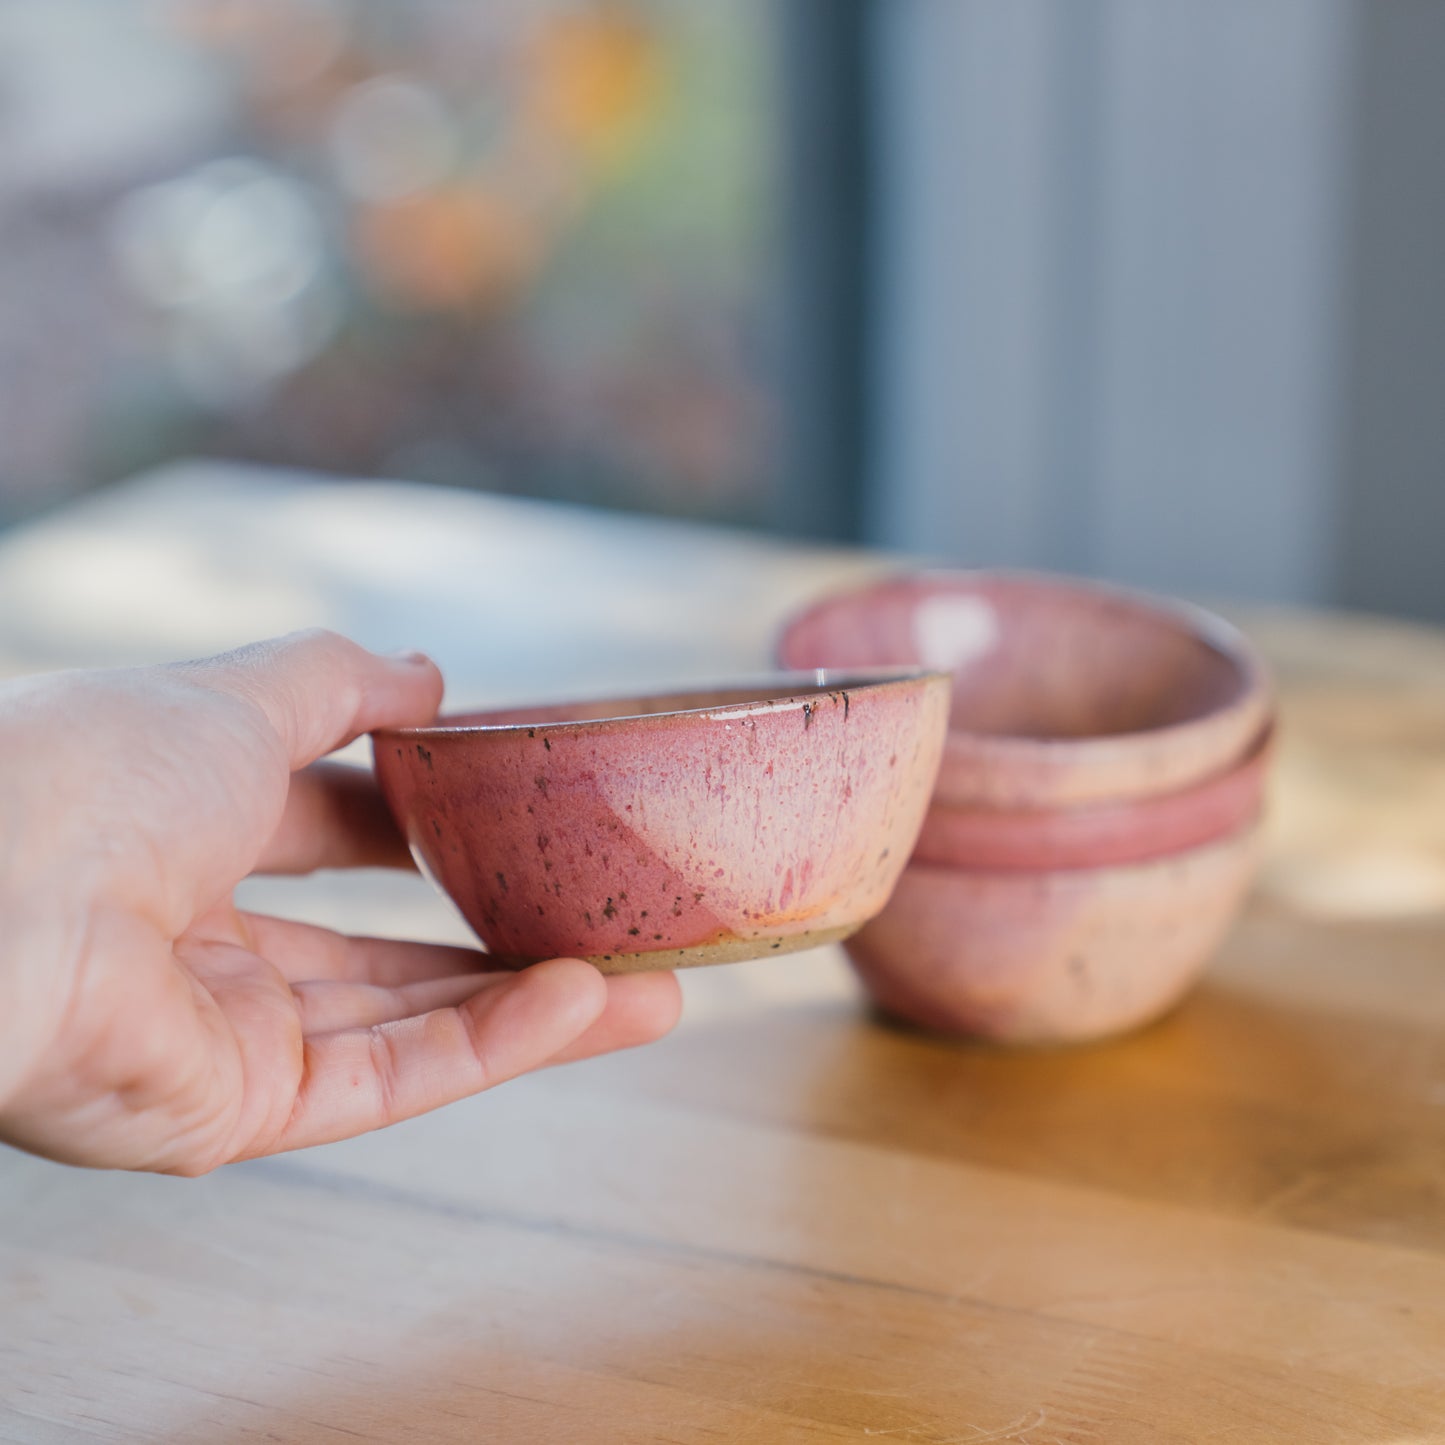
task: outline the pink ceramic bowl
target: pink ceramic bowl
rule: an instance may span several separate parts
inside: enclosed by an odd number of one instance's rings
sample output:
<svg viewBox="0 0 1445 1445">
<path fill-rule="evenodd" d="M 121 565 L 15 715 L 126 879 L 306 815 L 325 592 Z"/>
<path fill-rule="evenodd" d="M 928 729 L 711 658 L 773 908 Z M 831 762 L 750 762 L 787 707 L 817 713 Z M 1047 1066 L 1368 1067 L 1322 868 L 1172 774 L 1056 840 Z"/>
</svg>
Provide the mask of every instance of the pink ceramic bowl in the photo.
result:
<svg viewBox="0 0 1445 1445">
<path fill-rule="evenodd" d="M 1167 858 L 1112 868 L 1035 873 L 978 873 L 915 863 L 907 867 L 887 907 L 845 946 L 873 998 L 885 1011 L 933 1030 L 1017 1043 L 1082 1042 L 1148 1023 L 1178 1001 L 1194 982 L 1234 920 L 1257 868 L 1257 829 L 1253 824 L 1233 836 Z"/>
<path fill-rule="evenodd" d="M 913 847 L 938 768 L 948 712 L 948 679 L 940 673 L 778 676 L 761 685 L 674 696 L 526 708 L 445 719 L 433 727 L 380 732 L 373 737 L 376 770 L 384 795 L 421 864 L 451 897 L 489 951 L 515 966 L 554 956 L 586 957 L 608 973 L 727 961 L 804 948 L 847 936 L 883 907 Z"/>
<path fill-rule="evenodd" d="M 922 664 L 954 674 L 950 730 L 936 792 L 937 801 L 958 807 L 1039 810 L 1176 792 L 1228 768 L 1256 741 L 1272 713 L 1269 682 L 1258 656 L 1234 628 L 1198 608 L 1090 583 L 1003 571 L 902 575 L 824 599 L 791 621 L 781 635 L 777 653 L 784 667 Z"/>
<path fill-rule="evenodd" d="M 1140 862 L 1192 849 L 1238 832 L 1257 817 L 1262 809 L 1273 742 L 1273 728 L 1268 726 L 1244 758 L 1224 771 L 1180 791 L 1121 801 L 1035 811 L 965 809 L 935 802 L 927 812 L 913 856 L 914 861 L 975 870 L 1016 872 L 1092 868 Z"/>
</svg>

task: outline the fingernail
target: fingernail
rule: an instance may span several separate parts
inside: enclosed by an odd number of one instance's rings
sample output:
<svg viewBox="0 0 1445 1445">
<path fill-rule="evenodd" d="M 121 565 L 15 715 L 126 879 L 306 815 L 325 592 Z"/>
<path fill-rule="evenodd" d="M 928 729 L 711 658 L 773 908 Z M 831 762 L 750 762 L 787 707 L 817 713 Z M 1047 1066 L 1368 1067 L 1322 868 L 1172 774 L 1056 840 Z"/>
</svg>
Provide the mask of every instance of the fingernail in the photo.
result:
<svg viewBox="0 0 1445 1445">
<path fill-rule="evenodd" d="M 431 665 L 432 660 L 426 653 L 413 649 L 405 649 L 388 654 L 389 660 L 414 666 Z"/>
</svg>

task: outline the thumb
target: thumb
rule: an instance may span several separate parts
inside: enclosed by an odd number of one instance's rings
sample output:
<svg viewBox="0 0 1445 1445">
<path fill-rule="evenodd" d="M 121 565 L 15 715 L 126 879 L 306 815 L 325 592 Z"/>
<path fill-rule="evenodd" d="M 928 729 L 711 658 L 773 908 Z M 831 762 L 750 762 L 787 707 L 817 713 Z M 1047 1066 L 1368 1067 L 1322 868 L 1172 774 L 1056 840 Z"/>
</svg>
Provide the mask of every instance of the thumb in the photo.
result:
<svg viewBox="0 0 1445 1445">
<path fill-rule="evenodd" d="M 183 665 L 192 679 L 218 691 L 250 701 L 262 711 L 283 744 L 294 771 L 369 731 L 379 728 L 425 725 L 434 719 L 442 699 L 443 681 L 437 666 L 420 653 L 384 658 L 333 632 L 317 629 L 259 642 L 210 659 Z"/>
</svg>

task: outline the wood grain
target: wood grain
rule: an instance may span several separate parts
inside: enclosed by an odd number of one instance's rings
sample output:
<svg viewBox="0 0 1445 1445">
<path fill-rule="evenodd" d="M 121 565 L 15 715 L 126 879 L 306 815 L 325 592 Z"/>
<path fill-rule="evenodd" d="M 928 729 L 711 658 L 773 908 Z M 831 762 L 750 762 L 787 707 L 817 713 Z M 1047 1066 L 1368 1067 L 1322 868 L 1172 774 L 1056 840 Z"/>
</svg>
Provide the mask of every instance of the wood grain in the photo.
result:
<svg viewBox="0 0 1445 1445">
<path fill-rule="evenodd" d="M 15 1154 L 0 1155 L 0 1441 L 833 1442 L 1398 1442 L 1445 1441 L 1445 888 L 1445 644 L 1441 634 L 1367 619 L 1275 615 L 1244 619 L 1279 667 L 1287 719 L 1260 895 L 1194 997 L 1158 1026 L 1107 1046 L 1017 1052 L 943 1042 L 878 1024 L 860 1003 L 837 951 L 692 973 L 680 1031 L 653 1049 L 542 1074 L 379 1135 L 184 1181 L 69 1171 Z M 33 534 L 0 542 L 0 597 L 24 580 L 33 610 L 23 625 L 0 618 L 0 655 L 27 666 L 141 653 L 148 611 L 163 604 L 230 620 L 259 597 L 263 616 L 290 626 L 287 598 L 317 589 L 337 625 L 374 626 L 376 589 L 324 585 L 329 543 L 288 530 L 279 517 L 338 515 L 356 536 L 386 526 L 398 496 L 221 472 L 141 483 L 104 504 L 122 559 L 152 519 L 159 535 L 212 548 L 217 525 L 264 540 L 258 495 L 279 518 L 264 577 L 151 566 L 153 597 L 98 619 L 72 611 L 32 572 Z M 799 593 L 878 566 L 879 560 L 756 546 L 755 595 L 739 613 L 705 600 L 745 540 L 672 529 L 670 568 L 693 557 L 691 668 L 736 672 L 764 662 L 770 623 Z M 366 873 L 247 884 L 250 904 L 402 936 L 464 937 L 420 879 Z M 583 539 L 579 514 L 473 499 L 435 524 L 454 532 L 465 514 L 491 547 L 565 548 L 589 587 L 619 561 L 642 568 L 652 523 Z M 625 566 L 592 605 L 626 646 L 588 665 L 624 684 L 679 663 L 679 639 L 666 628 L 649 653 Z M 471 696 L 520 694 L 539 666 L 466 663 L 456 623 L 429 636 Z M 476 610 L 487 605 L 485 579 L 453 577 L 424 585 Z M 50 555 L 97 524 L 85 512 L 47 524 Z M 392 577 L 390 629 L 427 631 L 425 607 L 397 619 L 405 581 Z M 537 622 L 531 646 L 545 654 L 565 622 Z"/>
</svg>

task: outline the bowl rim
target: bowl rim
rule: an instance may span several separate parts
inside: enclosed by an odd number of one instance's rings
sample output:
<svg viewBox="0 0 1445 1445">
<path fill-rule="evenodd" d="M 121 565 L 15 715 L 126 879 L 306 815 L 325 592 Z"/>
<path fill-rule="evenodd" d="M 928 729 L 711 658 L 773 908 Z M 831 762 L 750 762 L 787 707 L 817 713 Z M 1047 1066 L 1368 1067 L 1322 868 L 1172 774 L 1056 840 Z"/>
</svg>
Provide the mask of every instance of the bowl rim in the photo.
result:
<svg viewBox="0 0 1445 1445">
<path fill-rule="evenodd" d="M 1227 789 L 1245 775 L 1256 774 L 1266 778 L 1278 752 L 1280 725 L 1278 712 L 1270 712 L 1244 749 L 1222 767 L 1170 790 L 1136 796 L 1109 796 L 1080 802 L 1011 807 L 985 806 L 957 802 L 936 796 L 930 800 L 930 811 L 979 819 L 979 827 L 1003 821 L 1007 825 L 1035 824 L 1042 827 L 1061 818 L 1083 822 L 1126 816 L 1132 820 L 1163 812 L 1200 797 L 1212 796 Z"/>
<path fill-rule="evenodd" d="M 1181 854 L 1212 840 L 1229 836 L 1247 819 L 1264 811 L 1271 766 L 1277 751 L 1278 718 L 1271 715 L 1242 755 L 1218 771 L 1169 792 L 1130 797 L 1113 797 L 1077 804 L 1023 808 L 998 808 L 961 805 L 935 796 L 931 799 L 911 862 L 966 871 L 1034 873 L 1093 869 Z M 1120 836 L 1134 840 L 1196 804 L 1212 803 L 1241 793 L 1248 803 L 1221 826 L 1180 828 L 1188 841 L 1162 846 L 1119 841 Z M 1002 861 L 998 857 L 1030 847 L 1056 855 L 1046 863 Z M 979 839 L 986 830 L 1004 830 L 1005 845 L 984 862 L 985 846 Z M 948 837 L 954 857 L 943 857 L 940 834 Z M 1111 856 L 1099 861 L 1101 835 Z M 959 860 L 960 852 L 973 855 Z"/>
<path fill-rule="evenodd" d="M 1264 715 L 1273 709 L 1274 688 L 1268 666 L 1241 628 L 1197 603 L 1118 583 L 1028 568 L 926 569 L 889 571 L 864 582 L 823 594 L 789 613 L 775 635 L 774 655 L 781 664 L 788 635 L 805 620 L 831 607 L 894 588 L 941 584 L 961 590 L 994 581 L 1013 586 L 1024 584 L 1057 594 L 1085 595 L 1107 599 L 1167 624 L 1203 643 L 1233 668 L 1237 684 L 1225 698 L 1206 709 L 1173 721 L 1117 731 L 1055 736 L 1008 732 L 990 732 L 955 725 L 950 716 L 945 745 L 946 755 L 960 745 L 994 757 L 1057 757 L 1062 751 L 1107 757 L 1137 741 L 1161 742 L 1214 723 L 1230 714 L 1259 707 Z"/>
<path fill-rule="evenodd" d="M 905 876 L 922 877 L 942 887 L 948 881 L 962 884 L 1013 886 L 1026 890 L 1066 889 L 1094 885 L 1101 881 L 1126 880 L 1167 874 L 1181 865 L 1199 859 L 1264 848 L 1268 825 L 1266 811 L 1261 807 L 1232 829 L 1175 851 L 1126 861 L 1089 866 L 1054 866 L 1036 869 L 1007 869 L 956 865 L 916 859 L 910 856 L 899 876 L 900 886 Z M 1256 854 L 1256 866 L 1262 855 Z"/>
<path fill-rule="evenodd" d="M 375 739 L 422 740 L 451 737 L 500 737 L 535 733 L 544 727 L 549 735 L 582 731 L 605 731 L 621 726 L 652 725 L 679 718 L 726 721 L 769 715 L 801 707 L 819 694 L 879 693 L 930 682 L 951 683 L 950 673 L 937 668 L 880 665 L 849 668 L 790 669 L 706 685 L 690 684 L 672 691 L 655 691 L 573 698 L 467 710 L 454 715 L 458 721 L 439 720 L 429 725 L 374 729 L 370 735 Z M 535 706 L 541 714 L 556 708 L 604 705 L 615 701 L 619 706 L 731 692 L 760 694 L 731 703 L 718 703 L 648 712 L 621 712 L 600 717 L 569 720 L 510 721 L 503 723 L 469 722 L 464 719 L 516 713 Z"/>
</svg>

